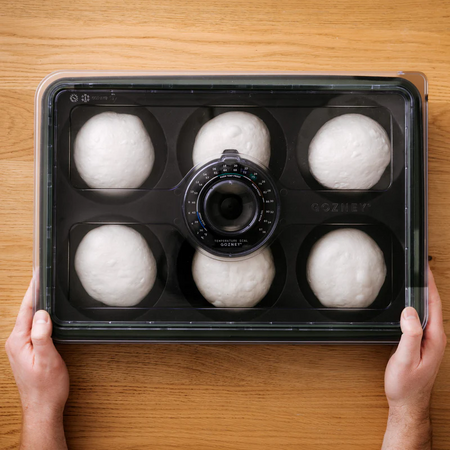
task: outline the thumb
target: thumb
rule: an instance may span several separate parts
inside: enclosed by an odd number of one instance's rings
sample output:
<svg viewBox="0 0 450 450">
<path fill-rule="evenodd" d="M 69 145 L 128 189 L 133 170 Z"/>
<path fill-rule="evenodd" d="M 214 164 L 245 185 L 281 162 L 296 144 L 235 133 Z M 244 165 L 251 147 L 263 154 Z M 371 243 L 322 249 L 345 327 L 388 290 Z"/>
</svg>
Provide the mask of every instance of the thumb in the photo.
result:
<svg viewBox="0 0 450 450">
<path fill-rule="evenodd" d="M 419 364 L 421 357 L 421 346 L 423 331 L 418 315 L 415 309 L 411 307 L 408 307 L 403 310 L 400 323 L 402 332 L 403 333 L 396 352 L 394 356 L 396 360 L 405 366 L 410 366 L 415 367 Z"/>
<path fill-rule="evenodd" d="M 43 357 L 48 356 L 49 352 L 54 348 L 53 343 L 51 336 L 52 332 L 52 323 L 49 316 L 48 312 L 43 310 L 38 310 L 35 314 L 33 321 L 31 333 L 31 338 L 35 354 L 38 360 Z"/>
</svg>

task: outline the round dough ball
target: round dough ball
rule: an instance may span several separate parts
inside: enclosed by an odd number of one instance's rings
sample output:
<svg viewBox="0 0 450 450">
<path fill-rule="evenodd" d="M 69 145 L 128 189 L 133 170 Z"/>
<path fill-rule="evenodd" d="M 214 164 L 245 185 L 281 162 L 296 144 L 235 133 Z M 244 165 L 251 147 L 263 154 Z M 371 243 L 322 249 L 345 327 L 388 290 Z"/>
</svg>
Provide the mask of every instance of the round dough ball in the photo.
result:
<svg viewBox="0 0 450 450">
<path fill-rule="evenodd" d="M 371 118 L 358 114 L 345 114 L 332 119 L 323 125 L 310 143 L 308 156 L 311 173 L 323 186 L 333 189 L 370 189 L 379 181 L 390 161 L 390 143 L 389 138 L 384 128 Z"/>
<path fill-rule="evenodd" d="M 193 150 L 193 161 L 194 165 L 207 162 L 220 157 L 223 151 L 227 149 L 234 149 L 246 156 L 252 157 L 268 168 L 271 152 L 270 145 L 270 135 L 267 127 L 263 121 L 258 117 L 250 113 L 238 111 L 234 111 L 221 114 L 210 120 L 201 128 L 196 137 Z"/>
<path fill-rule="evenodd" d="M 153 144 L 140 118 L 134 115 L 111 112 L 104 112 L 93 117 L 84 124 L 77 134 L 74 147 L 74 161 L 80 175 L 89 187 L 101 189 L 137 188 L 142 185 L 149 175 L 153 167 L 155 157 Z"/>
<path fill-rule="evenodd" d="M 127 226 L 119 225 L 105 225 L 95 228 L 86 234 L 79 245 L 75 257 L 75 270 L 86 292 L 93 298 L 109 306 L 127 307 L 136 305 L 149 293 L 153 286 L 156 278 L 157 268 L 155 259 L 145 240 L 139 232 Z"/>
<path fill-rule="evenodd" d="M 192 274 L 197 287 L 205 299 L 216 307 L 243 308 L 253 307 L 266 295 L 269 290 L 275 275 L 275 267 L 271 250 L 267 248 L 249 259 L 224 261 L 212 258 L 199 251 L 195 253 L 192 265 Z"/>
<path fill-rule="evenodd" d="M 307 278 L 311 288 L 318 299 L 325 307 L 346 308 L 363 308 L 369 306 L 376 298 L 385 280 L 386 274 L 386 267 L 383 252 L 372 238 L 360 230 L 348 228 L 340 229 L 328 233 L 316 242 L 311 251 L 307 263 Z"/>
</svg>

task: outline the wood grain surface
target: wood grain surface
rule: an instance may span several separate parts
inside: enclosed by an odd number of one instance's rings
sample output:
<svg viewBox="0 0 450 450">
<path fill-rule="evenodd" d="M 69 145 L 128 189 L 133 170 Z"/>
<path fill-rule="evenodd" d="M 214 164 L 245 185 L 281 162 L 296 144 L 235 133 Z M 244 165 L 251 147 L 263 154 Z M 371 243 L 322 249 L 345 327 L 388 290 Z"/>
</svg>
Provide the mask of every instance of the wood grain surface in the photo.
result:
<svg viewBox="0 0 450 450">
<path fill-rule="evenodd" d="M 450 1 L 384 0 L 367 2 L 359 0 L 322 1 L 256 0 L 238 1 L 126 0 L 0 1 L 0 343 L 0 449 L 17 449 L 21 423 L 19 398 L 3 345 L 11 330 L 21 300 L 31 276 L 33 228 L 33 106 L 35 89 L 43 76 L 58 69 L 227 70 L 413 70 L 425 72 L 429 79 L 429 222 L 431 263 L 443 299 L 446 331 L 450 334 L 450 54 Z M 65 345 L 57 346 L 68 366 L 71 379 L 71 392 L 65 415 L 65 426 L 70 449 L 249 449 L 380 449 L 388 409 L 383 388 L 384 370 L 392 348 L 385 346 L 118 345 Z M 450 449 L 450 359 L 447 354 L 438 377 L 433 397 L 434 450 Z"/>
</svg>

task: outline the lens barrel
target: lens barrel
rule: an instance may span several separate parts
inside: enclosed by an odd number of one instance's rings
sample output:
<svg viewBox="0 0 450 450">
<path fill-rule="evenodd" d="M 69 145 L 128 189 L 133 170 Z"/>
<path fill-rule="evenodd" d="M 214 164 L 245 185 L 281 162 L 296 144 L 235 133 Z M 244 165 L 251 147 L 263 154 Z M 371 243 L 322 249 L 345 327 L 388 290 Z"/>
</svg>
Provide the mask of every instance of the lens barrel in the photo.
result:
<svg viewBox="0 0 450 450">
<path fill-rule="evenodd" d="M 231 234 L 236 235 L 242 234 L 252 226 L 257 219 L 260 211 L 260 207 L 259 202 L 253 187 L 241 180 L 223 180 L 215 183 L 206 191 L 202 203 L 206 224 L 218 233 L 227 235 Z"/>
</svg>

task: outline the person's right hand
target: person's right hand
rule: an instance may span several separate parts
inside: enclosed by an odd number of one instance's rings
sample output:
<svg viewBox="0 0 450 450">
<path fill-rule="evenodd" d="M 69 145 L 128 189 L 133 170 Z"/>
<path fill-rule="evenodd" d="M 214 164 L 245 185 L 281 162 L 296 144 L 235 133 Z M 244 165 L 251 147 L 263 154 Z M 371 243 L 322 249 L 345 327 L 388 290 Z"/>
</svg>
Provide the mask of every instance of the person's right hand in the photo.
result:
<svg viewBox="0 0 450 450">
<path fill-rule="evenodd" d="M 417 313 L 415 309 L 410 307 L 404 309 L 401 318 L 401 328 L 403 333 L 397 349 L 390 359 L 385 372 L 385 389 L 389 407 L 389 414 L 388 427 L 383 448 L 398 448 L 386 444 L 387 439 L 392 442 L 400 433 L 409 434 L 413 438 L 415 434 L 424 441 L 429 440 L 431 432 L 429 414 L 430 399 L 432 390 L 446 347 L 447 339 L 444 331 L 441 300 L 431 270 L 428 269 L 429 289 L 428 312 L 428 322 L 424 333 Z M 401 439 L 403 447 L 397 447 L 410 449 L 421 448 L 431 448 L 424 445 L 420 446 L 405 445 L 404 435 Z"/>
</svg>

